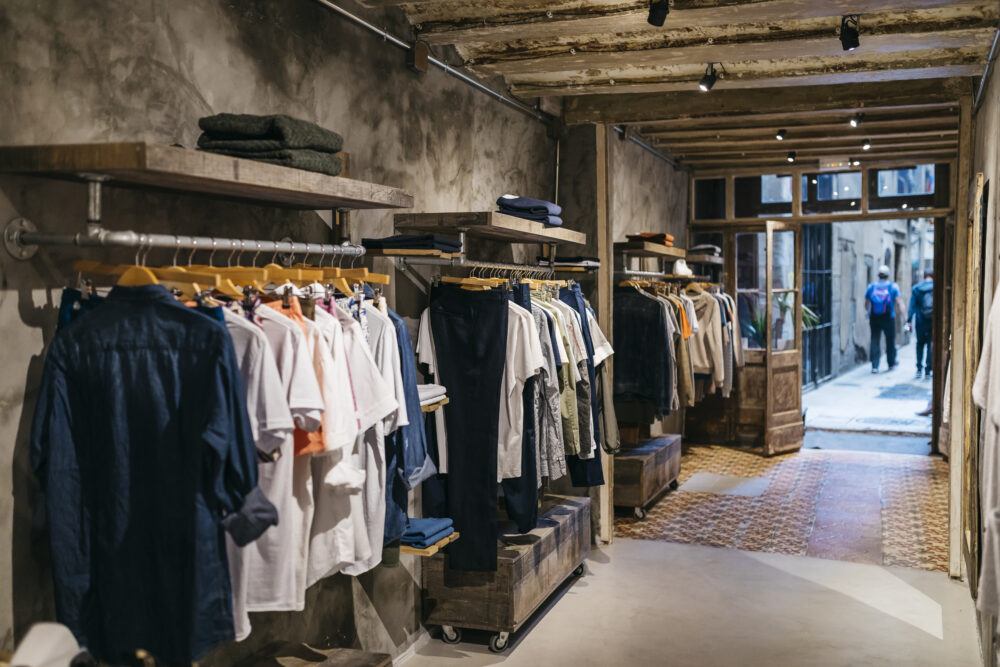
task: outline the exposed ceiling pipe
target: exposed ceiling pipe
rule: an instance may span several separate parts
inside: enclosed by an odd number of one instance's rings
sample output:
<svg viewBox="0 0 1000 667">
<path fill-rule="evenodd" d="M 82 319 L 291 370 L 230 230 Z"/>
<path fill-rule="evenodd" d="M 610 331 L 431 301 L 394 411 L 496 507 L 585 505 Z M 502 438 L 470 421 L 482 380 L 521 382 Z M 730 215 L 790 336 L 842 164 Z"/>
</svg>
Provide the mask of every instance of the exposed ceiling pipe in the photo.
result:
<svg viewBox="0 0 1000 667">
<path fill-rule="evenodd" d="M 626 129 L 623 126 L 613 125 L 615 131 L 627 138 L 658 158 L 668 163 L 676 169 L 681 170 L 688 170 L 688 168 L 677 160 L 666 155 L 658 149 L 630 133 L 626 133 Z"/>
<path fill-rule="evenodd" d="M 429 62 L 445 71 L 445 72 L 514 109 L 539 121 L 547 124 L 551 122 L 551 117 L 518 100 L 507 96 L 486 86 L 480 82 L 434 57 L 430 55 Z M 360 17 L 327 0 L 315 0 L 320 4 L 334 11 L 359 26 L 378 35 L 384 40 L 406 51 L 412 50 L 411 44 L 399 38 L 385 30 L 377 27 Z"/>
<path fill-rule="evenodd" d="M 990 73 L 992 65 L 997 56 L 998 42 L 1000 39 L 1000 26 L 998 26 L 986 64 L 986 66 L 978 87 L 973 108 L 974 112 L 978 110 L 983 101 L 983 97 Z"/>
</svg>

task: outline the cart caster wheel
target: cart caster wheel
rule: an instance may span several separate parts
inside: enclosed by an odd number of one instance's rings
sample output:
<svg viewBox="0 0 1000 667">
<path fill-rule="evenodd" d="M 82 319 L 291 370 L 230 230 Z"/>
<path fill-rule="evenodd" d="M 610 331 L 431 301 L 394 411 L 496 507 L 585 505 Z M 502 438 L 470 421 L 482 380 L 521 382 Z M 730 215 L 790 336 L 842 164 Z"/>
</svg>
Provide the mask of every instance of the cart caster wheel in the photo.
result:
<svg viewBox="0 0 1000 667">
<path fill-rule="evenodd" d="M 678 480 L 674 480 L 670 483 L 669 487 L 671 490 L 675 490 L 679 488 L 679 482 Z"/>
<path fill-rule="evenodd" d="M 634 515 L 637 520 L 643 520 L 646 518 L 647 514 L 646 510 L 640 507 L 636 507 L 634 510 Z"/>
<path fill-rule="evenodd" d="M 574 569 L 573 574 L 574 577 L 580 577 L 584 575 L 585 571 L 585 565 L 581 563 L 578 567 Z"/>
<path fill-rule="evenodd" d="M 504 632 L 491 636 L 489 643 L 489 650 L 494 653 L 501 653 L 509 646 L 509 633 Z"/>
<path fill-rule="evenodd" d="M 442 641 L 447 644 L 452 644 L 452 645 L 460 643 L 462 639 L 462 634 L 461 629 L 455 628 L 451 626 L 442 626 Z"/>
</svg>

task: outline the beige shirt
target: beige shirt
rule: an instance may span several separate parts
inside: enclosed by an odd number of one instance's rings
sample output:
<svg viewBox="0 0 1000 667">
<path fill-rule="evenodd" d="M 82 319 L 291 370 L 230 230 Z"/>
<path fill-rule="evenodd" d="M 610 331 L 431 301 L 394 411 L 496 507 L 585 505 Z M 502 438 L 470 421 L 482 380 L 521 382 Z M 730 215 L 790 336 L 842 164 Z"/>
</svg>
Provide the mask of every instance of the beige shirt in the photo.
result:
<svg viewBox="0 0 1000 667">
<path fill-rule="evenodd" d="M 696 316 L 698 321 L 698 331 L 689 340 L 689 349 L 694 373 L 699 374 L 711 375 L 713 386 L 722 386 L 725 376 L 721 315 L 718 302 L 712 295 L 706 292 L 695 293 L 687 292 L 694 303 Z"/>
</svg>

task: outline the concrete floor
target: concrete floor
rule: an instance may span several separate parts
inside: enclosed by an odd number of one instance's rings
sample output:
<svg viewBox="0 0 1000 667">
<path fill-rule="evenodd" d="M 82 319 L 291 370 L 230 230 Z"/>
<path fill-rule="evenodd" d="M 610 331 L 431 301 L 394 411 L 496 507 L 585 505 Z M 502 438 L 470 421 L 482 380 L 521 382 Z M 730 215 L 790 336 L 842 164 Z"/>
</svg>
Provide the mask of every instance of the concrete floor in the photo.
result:
<svg viewBox="0 0 1000 667">
<path fill-rule="evenodd" d="M 811 429 L 807 429 L 805 433 L 803 449 L 825 449 L 876 452 L 898 454 L 928 455 L 932 452 L 929 437 L 924 435 L 894 435 L 874 434 L 862 432 L 853 432 L 849 433 Z"/>
<path fill-rule="evenodd" d="M 811 391 L 803 393 L 803 408 L 806 412 L 805 428 L 838 431 L 862 431 L 906 435 L 930 435 L 932 418 L 916 416 L 916 412 L 925 409 L 932 394 L 931 378 L 914 379 L 916 354 L 916 344 L 912 343 L 897 350 L 898 369 L 887 371 L 884 356 L 879 374 L 873 375 L 869 364 L 864 364 Z"/>
<path fill-rule="evenodd" d="M 434 638 L 405 663 L 407 667 L 483 666 L 503 663 L 510 666 L 579 667 L 620 665 L 721 666 L 850 666 L 918 665 L 959 667 L 981 665 L 974 621 L 974 608 L 966 585 L 951 581 L 946 574 L 792 556 L 619 538 L 612 545 L 591 555 L 586 575 L 567 587 L 536 618 L 532 626 L 519 632 L 507 652 L 495 656 L 486 649 L 487 634 L 466 631 L 463 643 L 452 647 Z"/>
</svg>

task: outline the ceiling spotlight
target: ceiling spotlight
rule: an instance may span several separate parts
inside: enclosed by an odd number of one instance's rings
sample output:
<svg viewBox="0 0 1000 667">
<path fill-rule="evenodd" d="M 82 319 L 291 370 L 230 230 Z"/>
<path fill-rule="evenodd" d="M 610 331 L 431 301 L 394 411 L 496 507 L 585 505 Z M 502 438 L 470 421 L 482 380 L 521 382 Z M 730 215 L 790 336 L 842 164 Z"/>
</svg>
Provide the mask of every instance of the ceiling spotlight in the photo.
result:
<svg viewBox="0 0 1000 667">
<path fill-rule="evenodd" d="M 781 129 L 777 131 L 776 136 L 776 140 L 780 141 L 784 140 L 787 134 L 787 132 L 785 129 Z"/>
<path fill-rule="evenodd" d="M 657 27 L 662 27 L 669 12 L 669 0 L 651 0 L 649 8 L 648 23 Z"/>
<path fill-rule="evenodd" d="M 796 158 L 796 152 L 794 151 L 790 151 L 787 156 L 786 160 L 790 163 L 794 163 Z"/>
<path fill-rule="evenodd" d="M 849 120 L 849 125 L 853 128 L 858 127 L 862 122 L 863 118 L 863 114 L 858 113 Z"/>
<path fill-rule="evenodd" d="M 860 45 L 858 28 L 859 24 L 860 14 L 849 14 L 843 16 L 840 32 L 840 39 L 844 51 L 852 51 Z"/>
<path fill-rule="evenodd" d="M 851 161 L 852 166 L 858 166 L 860 165 L 860 161 L 855 159 Z"/>
<path fill-rule="evenodd" d="M 869 139 L 865 139 L 862 143 L 861 148 L 866 151 L 871 149 L 871 143 Z"/>
<path fill-rule="evenodd" d="M 700 81 L 699 87 L 701 91 L 706 92 L 710 91 L 715 84 L 718 78 L 718 75 L 715 70 L 714 63 L 709 63 L 706 68 L 706 72 L 703 76 Z"/>
</svg>

